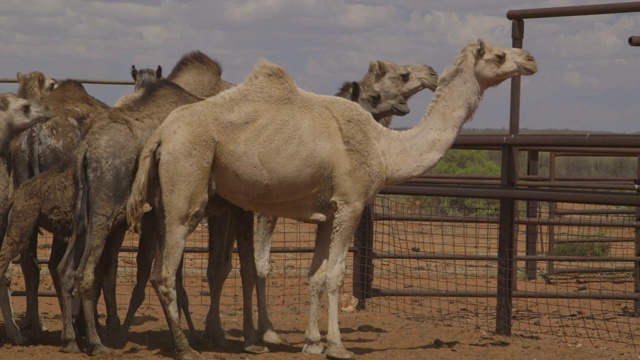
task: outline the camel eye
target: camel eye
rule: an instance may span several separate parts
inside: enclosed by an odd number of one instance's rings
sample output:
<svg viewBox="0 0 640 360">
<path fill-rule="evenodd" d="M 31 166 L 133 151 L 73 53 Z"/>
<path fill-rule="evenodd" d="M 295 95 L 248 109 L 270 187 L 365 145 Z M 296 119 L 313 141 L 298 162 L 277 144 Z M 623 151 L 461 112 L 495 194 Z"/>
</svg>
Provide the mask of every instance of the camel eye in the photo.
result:
<svg viewBox="0 0 640 360">
<path fill-rule="evenodd" d="M 22 106 L 22 110 L 24 114 L 29 114 L 30 110 L 30 104 L 25 104 L 23 105 Z"/>
<path fill-rule="evenodd" d="M 498 53 L 500 54 L 496 54 L 495 56 L 498 62 L 502 63 L 504 62 L 506 58 L 506 54 L 504 53 Z"/>
<path fill-rule="evenodd" d="M 370 101 L 371 105 L 375 107 L 376 106 L 380 103 L 381 99 L 381 95 L 380 94 L 376 94 L 376 95 L 371 96 Z"/>
<path fill-rule="evenodd" d="M 403 73 L 402 75 L 401 73 L 401 78 L 404 83 L 408 82 L 410 75 L 410 73 Z"/>
</svg>

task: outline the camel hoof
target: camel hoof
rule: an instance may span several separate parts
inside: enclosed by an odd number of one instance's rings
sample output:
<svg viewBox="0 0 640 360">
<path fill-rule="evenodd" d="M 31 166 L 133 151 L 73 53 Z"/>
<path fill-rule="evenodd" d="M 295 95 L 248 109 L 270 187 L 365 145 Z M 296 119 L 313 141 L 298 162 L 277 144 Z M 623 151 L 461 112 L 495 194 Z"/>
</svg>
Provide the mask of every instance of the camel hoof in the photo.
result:
<svg viewBox="0 0 640 360">
<path fill-rule="evenodd" d="M 262 341 L 263 341 L 268 344 L 283 345 L 289 345 L 289 342 L 283 337 L 279 335 L 279 334 L 272 330 L 267 330 L 262 337 Z"/>
<path fill-rule="evenodd" d="M 60 352 L 67 353 L 80 353 L 80 351 L 75 341 L 74 341 L 64 345 L 62 345 L 59 350 Z"/>
<path fill-rule="evenodd" d="M 113 352 L 113 350 L 101 344 L 97 345 L 94 345 L 92 350 L 90 353 L 91 356 L 94 356 L 104 354 L 109 354 Z"/>
<path fill-rule="evenodd" d="M 305 354 L 320 354 L 324 351 L 324 347 L 319 343 L 314 343 L 316 344 L 305 344 L 302 351 Z"/>
<path fill-rule="evenodd" d="M 327 359 L 338 360 L 351 360 L 356 359 L 355 355 L 354 353 L 349 351 L 342 347 L 329 347 L 325 355 Z"/>
<path fill-rule="evenodd" d="M 31 340 L 22 336 L 20 336 L 12 340 L 12 341 L 15 345 L 20 346 L 26 346 L 31 345 L 33 344 Z"/>
<path fill-rule="evenodd" d="M 202 360 L 203 358 L 199 353 L 191 349 L 190 349 L 183 351 L 179 351 L 177 356 L 177 360 Z"/>
<path fill-rule="evenodd" d="M 243 350 L 248 353 L 253 354 L 259 354 L 268 353 L 269 351 L 268 347 L 259 345 L 247 345 L 249 346 L 245 346 Z"/>
</svg>

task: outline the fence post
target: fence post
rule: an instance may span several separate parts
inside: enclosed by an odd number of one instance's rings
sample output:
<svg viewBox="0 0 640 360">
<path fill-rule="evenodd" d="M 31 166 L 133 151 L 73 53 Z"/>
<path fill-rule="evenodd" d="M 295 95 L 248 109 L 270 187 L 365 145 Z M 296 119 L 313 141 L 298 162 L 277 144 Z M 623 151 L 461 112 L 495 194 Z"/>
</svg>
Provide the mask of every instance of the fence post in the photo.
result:
<svg viewBox="0 0 640 360">
<path fill-rule="evenodd" d="M 515 260 L 516 248 L 515 225 L 516 203 L 515 199 L 501 199 L 500 203 L 498 251 L 497 297 L 496 334 L 510 336 L 512 327 L 512 301 L 516 283 L 516 264 Z M 510 146 L 503 148 L 502 155 L 501 188 L 514 188 L 517 180 L 517 158 L 518 150 Z M 519 134 L 520 94 L 520 76 L 511 79 L 510 126 L 510 134 Z M 512 43 L 514 48 L 522 48 L 522 42 L 524 30 L 524 20 L 517 19 L 512 21 Z"/>
<path fill-rule="evenodd" d="M 526 256 L 532 256 L 537 255 L 538 224 L 526 224 Z M 528 175 L 539 175 L 539 151 L 528 151 L 528 167 Z M 533 280 L 537 278 L 537 260 L 526 260 L 526 271 L 528 280 Z M 538 201 L 534 200 L 529 200 L 527 203 L 527 218 L 532 218 L 536 219 L 538 216 Z"/>
<path fill-rule="evenodd" d="M 354 245 L 355 249 L 353 263 L 353 295 L 358 300 L 357 309 L 362 310 L 366 308 L 366 299 L 372 297 L 373 265 L 374 215 L 374 205 L 369 205 L 364 209 L 354 237 Z"/>
<path fill-rule="evenodd" d="M 640 256 L 640 226 L 638 225 L 640 221 L 640 207 L 636 206 L 636 217 L 635 236 L 635 240 L 634 244 L 635 248 L 635 256 Z M 633 273 L 634 279 L 634 290 L 636 294 L 640 293 L 640 262 L 636 261 L 634 264 L 634 269 Z M 640 300 L 634 300 L 634 312 L 636 316 L 640 316 Z M 637 161 L 637 167 L 636 186 L 640 181 L 640 156 L 638 156 Z M 640 189 L 636 189 L 636 193 L 640 193 Z"/>
</svg>

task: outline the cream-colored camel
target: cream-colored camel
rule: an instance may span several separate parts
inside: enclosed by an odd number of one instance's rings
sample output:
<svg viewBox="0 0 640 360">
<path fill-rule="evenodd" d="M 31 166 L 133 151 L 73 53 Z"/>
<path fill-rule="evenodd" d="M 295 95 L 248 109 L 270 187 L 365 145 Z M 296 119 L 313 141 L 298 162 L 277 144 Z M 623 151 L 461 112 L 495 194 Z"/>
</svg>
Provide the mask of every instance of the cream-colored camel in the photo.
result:
<svg viewBox="0 0 640 360">
<path fill-rule="evenodd" d="M 422 90 L 426 89 L 435 90 L 438 79 L 437 74 L 431 66 L 424 64 L 400 65 L 387 61 L 370 61 L 368 70 L 364 77 L 357 83 L 364 87 L 375 87 L 383 97 L 391 97 L 400 95 L 407 100 L 412 96 Z M 271 267 L 269 259 L 271 244 L 271 238 L 277 222 L 277 217 L 256 213 L 256 228 L 254 236 L 254 257 L 257 271 L 256 282 L 256 290 L 258 310 L 258 335 L 264 342 L 274 344 L 285 344 L 288 342 L 276 332 L 268 314 L 268 310 L 266 290 L 267 277 Z M 385 127 L 389 127 L 392 117 L 379 111 L 373 111 L 360 101 L 361 106 L 373 115 L 374 119 Z M 349 83 L 344 83 L 342 91 Z M 218 255 L 219 262 L 222 256 Z"/>
<path fill-rule="evenodd" d="M 44 98 L 49 95 L 49 93 L 59 85 L 59 81 L 48 77 L 39 71 L 35 71 L 25 74 L 18 72 L 17 75 L 17 79 L 19 87 L 17 94 L 17 96 L 21 98 L 42 100 Z"/>
<path fill-rule="evenodd" d="M 404 97 L 407 101 L 415 94 L 425 89 L 429 89 L 433 92 L 437 85 L 437 74 L 429 65 L 423 64 L 400 65 L 387 61 L 378 60 L 370 62 L 368 71 L 361 81 L 364 86 L 376 84 L 382 89 L 395 93 L 397 89 L 402 89 L 400 95 Z M 393 116 L 386 116 L 375 120 L 386 127 L 390 127 Z"/>
<path fill-rule="evenodd" d="M 318 225 L 315 251 L 310 270 L 310 315 L 303 352 L 320 354 L 323 350 L 318 324 L 321 292 L 326 288 L 328 296 L 327 358 L 350 359 L 355 356 L 342 345 L 338 324 L 338 300 L 345 269 L 345 258 L 363 208 L 371 203 L 382 188 L 405 181 L 426 172 L 436 164 L 450 147 L 463 125 L 471 118 L 478 106 L 485 90 L 515 76 L 533 74 L 538 70 L 534 59 L 525 49 L 497 48 L 478 40 L 467 44 L 439 80 L 437 89 L 424 118 L 414 129 L 394 132 L 374 122 L 371 115 L 355 104 L 338 98 L 318 95 L 301 90 L 285 70 L 262 59 L 242 84 L 205 101 L 175 109 L 147 141 L 140 155 L 139 165 L 127 205 L 127 216 L 132 227 L 136 227 L 141 217 L 144 201 L 148 198 L 162 215 L 161 255 L 154 264 L 154 283 L 181 358 L 200 358 L 190 347 L 178 321 L 174 280 L 186 239 L 210 209 L 211 199 L 217 195 L 242 208 L 270 215 L 282 216 Z"/>
<path fill-rule="evenodd" d="M 11 139 L 29 127 L 38 123 L 45 122 L 53 116 L 46 106 L 36 100 L 20 98 L 13 94 L 9 93 L 4 93 L 0 95 L 0 155 L 6 159 L 9 149 Z"/>
</svg>

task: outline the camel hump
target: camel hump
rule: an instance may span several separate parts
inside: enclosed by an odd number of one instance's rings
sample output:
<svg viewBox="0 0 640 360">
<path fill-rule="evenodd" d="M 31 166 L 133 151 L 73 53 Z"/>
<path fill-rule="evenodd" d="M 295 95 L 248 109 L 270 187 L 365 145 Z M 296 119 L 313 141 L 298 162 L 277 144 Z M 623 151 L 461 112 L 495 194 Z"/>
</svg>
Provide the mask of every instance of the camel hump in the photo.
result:
<svg viewBox="0 0 640 360">
<path fill-rule="evenodd" d="M 222 68 L 218 62 L 212 59 L 201 51 L 199 50 L 194 50 L 183 55 L 181 59 L 175 65 L 168 77 L 170 80 L 178 76 L 183 72 L 189 68 L 196 67 L 200 66 L 210 70 L 217 76 L 221 76 L 222 72 Z"/>
<path fill-rule="evenodd" d="M 257 62 L 254 68 L 245 81 L 245 85 L 254 88 L 261 88 L 267 91 L 272 91 L 274 96 L 276 91 L 281 94 L 297 92 L 297 86 L 294 80 L 288 72 L 284 68 L 269 61 L 261 57 Z"/>
</svg>

